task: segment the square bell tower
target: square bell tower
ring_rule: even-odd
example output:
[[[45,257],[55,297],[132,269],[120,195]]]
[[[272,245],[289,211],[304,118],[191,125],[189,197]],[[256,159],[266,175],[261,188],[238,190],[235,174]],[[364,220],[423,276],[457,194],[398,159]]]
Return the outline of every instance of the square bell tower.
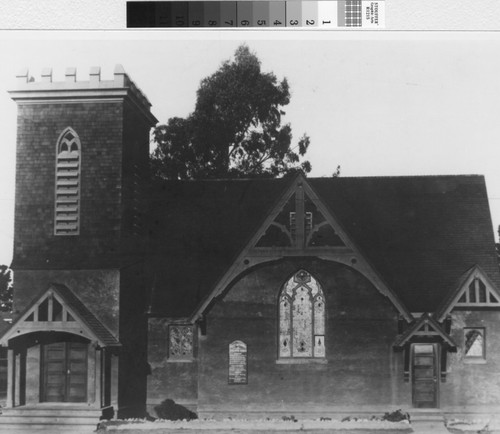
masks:
[[[100,67],[91,67],[88,81],[78,81],[76,68],[66,68],[64,82],[53,81],[51,68],[43,69],[40,81],[33,81],[27,69],[17,75],[18,86],[9,93],[18,106],[17,132],[15,223],[13,268],[16,281],[13,324],[0,340],[1,344],[9,347],[9,361],[13,370],[9,380],[9,406],[13,408],[45,402],[63,403],[74,402],[97,409],[113,407],[139,413],[145,400],[146,352],[146,321],[144,315],[148,284],[144,271],[146,230],[143,215],[149,179],[149,152],[150,132],[157,120],[151,112],[151,103],[124,71],[123,66],[117,65],[112,80],[102,80]],[[73,377],[69,368],[54,379],[51,369],[76,358],[80,372]]]

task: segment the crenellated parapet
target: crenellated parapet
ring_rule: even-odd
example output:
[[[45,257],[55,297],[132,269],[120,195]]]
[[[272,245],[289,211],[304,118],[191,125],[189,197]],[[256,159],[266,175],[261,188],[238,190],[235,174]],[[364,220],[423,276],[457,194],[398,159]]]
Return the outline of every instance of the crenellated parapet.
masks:
[[[89,71],[89,79],[85,81],[77,81],[77,68],[73,67],[65,68],[65,81],[53,81],[52,68],[43,68],[40,81],[36,81],[30,74],[28,68],[24,68],[16,75],[17,81],[16,89],[9,92],[12,98],[19,103],[34,103],[42,101],[79,101],[86,100],[128,98],[138,107],[151,123],[155,124],[157,120],[151,113],[151,104],[143,92],[135,84],[126,73],[122,65],[115,65],[113,80],[101,80],[101,67],[91,67]]]

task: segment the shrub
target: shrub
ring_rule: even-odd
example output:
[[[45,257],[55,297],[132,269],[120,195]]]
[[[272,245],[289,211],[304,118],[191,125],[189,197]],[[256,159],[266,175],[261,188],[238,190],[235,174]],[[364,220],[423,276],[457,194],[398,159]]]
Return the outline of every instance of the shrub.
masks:
[[[177,404],[171,399],[166,399],[158,405],[154,407],[154,409],[160,419],[171,420],[188,420],[197,419],[197,415],[185,407],[181,405]]]
[[[393,422],[397,422],[401,421],[406,420],[410,421],[410,415],[407,413],[403,413],[401,409],[396,410],[390,413],[385,413],[381,420],[385,420]]]

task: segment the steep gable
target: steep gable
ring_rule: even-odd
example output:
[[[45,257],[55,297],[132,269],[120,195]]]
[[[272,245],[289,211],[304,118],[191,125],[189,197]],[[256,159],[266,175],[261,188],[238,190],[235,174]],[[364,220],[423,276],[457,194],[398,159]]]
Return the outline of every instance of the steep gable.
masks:
[[[102,346],[120,346],[119,342],[114,336],[76,296],[66,286],[58,284],[52,284],[48,289],[43,291],[39,296],[34,298],[32,302],[0,337],[0,344],[6,346],[10,339],[28,333],[51,330],[72,333],[96,341]]]
[[[448,344],[450,348],[456,348],[457,345],[436,320],[434,317],[427,313],[424,313],[421,317],[414,321],[414,322],[403,334],[399,335],[394,344],[394,348],[401,348],[413,338],[421,339],[426,338],[438,337]]]
[[[454,309],[480,309],[489,308],[500,309],[500,294],[497,288],[492,281],[480,267],[476,265],[466,272],[459,280],[459,284],[449,295],[445,300],[438,312],[438,318],[440,322]]]
[[[339,233],[338,225],[318,209],[318,198],[311,193],[303,190],[308,190],[305,180],[300,179],[290,190],[280,201],[257,235],[258,241],[254,243],[252,247],[257,249],[272,248],[295,249],[317,247],[347,247],[345,239]]]
[[[354,240],[362,253],[412,312],[434,312],[456,284],[458,277],[475,264],[479,265],[498,288],[500,277],[494,242],[494,238],[484,177],[477,175],[461,176],[435,176],[340,178],[330,180],[325,178],[308,180],[311,185],[336,216],[345,230]]]
[[[193,319],[241,273],[254,265],[282,257],[313,256],[336,261],[352,266],[367,276],[379,291],[388,297],[409,322],[412,318],[410,312],[434,312],[456,285],[457,277],[474,264],[479,264],[496,287],[500,281],[487,196],[483,176],[442,176],[367,178],[296,178],[282,179],[168,182],[157,186],[151,205],[151,227],[153,256],[151,273],[154,284],[150,310],[151,315]]]
[[[176,233],[182,237],[182,245],[172,242],[175,237],[167,239],[160,237],[164,242],[156,252],[163,252],[164,266],[159,265],[163,257],[158,256],[150,314],[177,317],[199,317],[216,296],[243,272],[259,264],[293,256],[313,256],[340,262],[356,268],[369,279],[382,294],[389,297],[401,314],[409,321],[411,316],[393,291],[386,286],[381,277],[359,252],[355,244],[311,187],[304,176],[300,175],[291,180],[211,181],[176,184],[182,188],[195,189],[185,198],[180,194],[173,203],[168,215],[176,219],[174,209],[180,204],[179,216],[184,216],[181,223],[189,225],[184,230]],[[172,268],[172,261],[165,262],[168,254],[166,246],[178,248],[171,250],[171,257],[173,261],[191,256],[189,260]],[[196,263],[200,266],[181,277],[178,272]],[[169,272],[177,275],[178,285],[174,285],[165,278]],[[247,192],[260,188],[261,197],[254,197],[252,202]],[[235,196],[231,197],[242,186],[246,196],[234,201]],[[202,201],[194,195],[196,188],[206,189]],[[186,213],[193,206],[203,207],[193,220],[193,213]],[[216,265],[221,274],[217,274],[206,268],[207,264]],[[230,215],[245,223],[239,227],[234,220],[226,218]],[[232,204],[223,204],[225,199],[233,200]],[[192,312],[187,306],[196,306],[196,311]],[[256,209],[262,214],[256,220]],[[244,210],[252,206],[252,214]],[[274,196],[274,203],[265,201]],[[203,230],[205,217],[208,229]],[[268,194],[281,192],[278,197]],[[160,201],[162,208],[167,204]],[[236,229],[232,236],[227,236]],[[201,268],[207,272],[200,273]]]

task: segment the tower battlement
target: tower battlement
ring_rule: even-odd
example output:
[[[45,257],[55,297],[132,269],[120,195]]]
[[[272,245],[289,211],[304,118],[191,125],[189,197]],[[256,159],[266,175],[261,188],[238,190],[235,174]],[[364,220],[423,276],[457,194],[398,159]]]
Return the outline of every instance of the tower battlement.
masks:
[[[65,68],[65,81],[53,81],[53,75],[52,68],[43,68],[40,81],[35,80],[30,76],[29,69],[25,68],[16,75],[17,81],[16,89],[9,92],[12,98],[18,103],[40,100],[73,100],[77,99],[129,97],[140,107],[144,114],[154,122],[157,122],[150,110],[151,104],[139,87],[138,88],[126,73],[122,65],[117,64],[114,69],[114,76],[112,80],[101,80],[101,67],[91,67],[89,71],[89,80],[83,81],[77,81],[77,68],[73,67]]]

